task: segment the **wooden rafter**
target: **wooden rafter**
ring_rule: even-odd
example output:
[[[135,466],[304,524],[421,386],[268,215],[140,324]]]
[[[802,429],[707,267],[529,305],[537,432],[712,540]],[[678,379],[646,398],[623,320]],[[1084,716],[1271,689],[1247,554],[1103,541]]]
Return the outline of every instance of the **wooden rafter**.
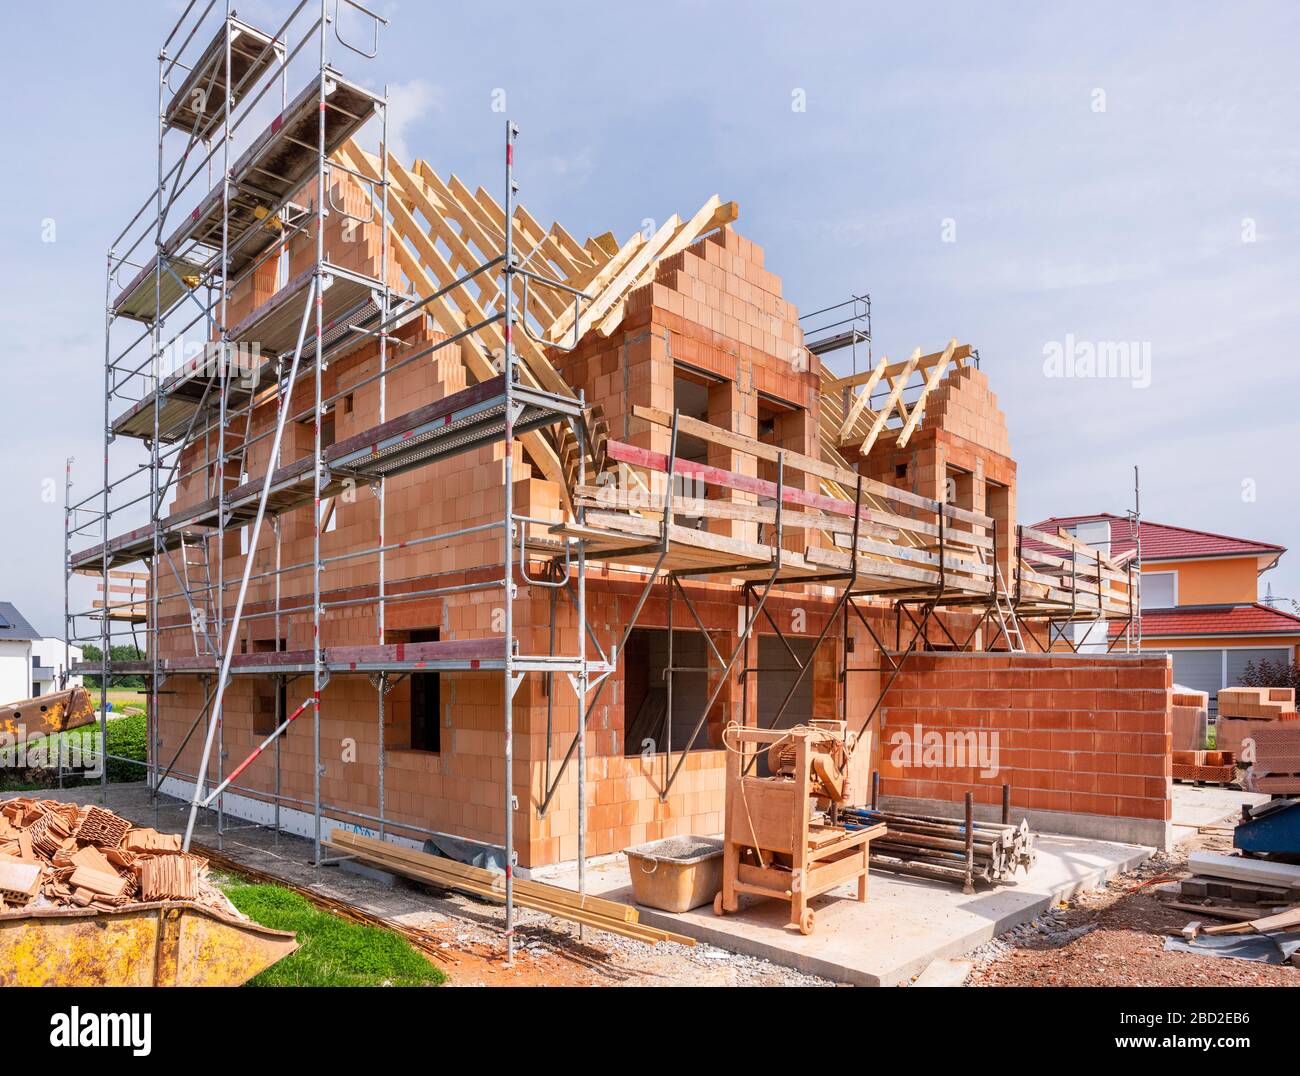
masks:
[[[658,263],[677,254],[701,238],[737,219],[738,208],[735,202],[722,202],[715,194],[693,216],[684,222],[675,214],[648,238],[637,232],[611,258],[603,270],[576,284],[592,296],[592,302],[584,306],[577,325],[577,338],[593,327],[598,327],[603,336],[612,333],[622,321],[628,298],[633,291],[652,280]],[[556,342],[572,339],[574,335],[573,311],[571,307],[559,315],[546,333],[546,339]]]
[[[918,347],[896,375],[885,374],[891,385],[890,392],[883,407],[878,411],[876,417],[859,449],[859,454],[864,457],[868,454],[898,403],[904,388],[920,360],[921,354]]]
[[[952,369],[964,366],[974,353],[970,345],[958,345],[954,339],[943,351],[920,356],[915,352],[905,361],[891,363],[883,357],[868,370],[842,378],[833,377],[823,363],[821,367],[822,435],[825,448],[856,446],[859,453],[865,455],[888,429],[897,431],[899,446],[905,445],[921,422],[929,395]],[[889,392],[878,409],[873,408],[871,399],[883,383],[889,385]],[[915,399],[907,402],[902,395],[919,374],[922,379]],[[851,400],[845,412],[841,400]]]
[[[427,295],[449,284],[457,275],[402,200],[409,197],[418,206],[424,193],[404,181],[409,175],[390,154],[389,162],[395,184],[402,194],[388,201],[393,220],[388,225],[397,241],[389,245],[401,269],[421,293]],[[440,300],[428,303],[425,308],[443,332],[453,335],[466,329],[466,317],[475,323],[486,320],[486,315],[465,288],[455,288]],[[567,504],[570,497],[570,490],[560,458],[549,440],[539,431],[532,431],[521,436],[525,448],[544,476],[558,485]],[[482,340],[470,334],[460,352],[471,374],[480,382],[496,376],[498,371]],[[348,166],[377,183],[382,176],[371,160],[351,142],[340,151]],[[481,335],[493,347],[505,347],[499,324],[486,326]],[[523,363],[523,375],[531,380],[529,367]],[[436,216],[438,211],[430,202],[428,210]],[[391,169],[395,163],[401,172]]]
[[[550,362],[546,346],[575,340],[594,328],[607,335],[623,320],[629,295],[652,278],[659,262],[738,218],[737,206],[714,196],[686,221],[674,215],[648,240],[639,232],[620,246],[610,232],[579,242],[557,223],[546,229],[521,204],[513,208],[514,250],[522,265],[539,278],[552,280],[587,293],[576,321],[573,296],[534,279],[525,291],[523,277],[517,277],[515,299],[524,306],[513,341],[525,384],[571,398],[575,393]],[[410,169],[389,152],[384,159],[371,155],[350,141],[338,152],[341,159],[367,181],[378,182],[386,167],[390,180],[389,227],[394,261],[417,293],[424,295],[444,288],[485,263],[503,257],[506,216],[503,208],[483,187],[473,191],[454,174],[442,178],[425,161],[417,160]],[[482,323],[504,308],[500,273],[483,272],[468,286],[456,287],[424,308],[439,330],[450,335]],[[577,447],[571,432],[566,427],[546,434],[536,430],[525,436],[529,453],[547,478],[561,485],[568,501],[575,476]],[[498,372],[505,339],[501,326],[492,323],[465,340],[460,350],[471,377],[481,381]]]
[[[888,366],[888,356],[882,356],[871,373],[864,385],[854,398],[854,402],[848,414],[840,427],[836,443],[842,444],[857,422],[859,418],[868,407],[872,394]]]
[[[941,359],[931,368],[923,386],[920,396],[913,402],[910,413],[897,440],[897,447],[901,448],[905,446],[923,413],[925,402],[929,394],[946,372],[958,342],[953,338],[949,343]]]

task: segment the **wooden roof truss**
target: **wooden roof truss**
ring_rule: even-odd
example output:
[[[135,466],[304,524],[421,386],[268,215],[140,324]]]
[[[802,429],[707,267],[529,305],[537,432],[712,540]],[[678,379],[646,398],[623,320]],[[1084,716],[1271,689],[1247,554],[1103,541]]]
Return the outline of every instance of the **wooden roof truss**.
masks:
[[[610,232],[580,242],[557,222],[545,229],[522,204],[514,212],[517,264],[531,276],[516,275],[515,297],[521,330],[512,341],[520,360],[521,375],[526,385],[571,398],[576,394],[555,369],[547,354],[547,348],[569,349],[593,328],[608,336],[622,320],[630,293],[652,280],[658,264],[738,217],[737,204],[712,197],[686,221],[674,214],[650,238],[638,231],[620,246]],[[389,151],[387,164],[390,187],[388,227],[393,258],[415,292],[424,297],[446,288],[444,295],[424,306],[439,333],[464,335],[460,353],[471,378],[480,382],[499,373],[505,342],[500,322],[485,323],[504,308],[500,270],[475,271],[504,256],[505,213],[500,204],[482,186],[472,192],[455,174],[442,178],[427,162],[418,159],[409,169]],[[567,500],[576,481],[577,445],[568,427],[556,431],[536,430],[524,437],[526,449],[545,477],[562,485]],[[358,184],[378,207],[384,161],[350,141],[339,151],[339,159],[367,182]],[[590,425],[594,462],[603,466],[603,424],[597,414]]]
[[[960,368],[971,360],[974,350],[968,345],[959,345],[954,337],[943,351],[922,355],[918,347],[905,361],[892,362],[883,355],[870,370],[838,379],[821,363],[822,432],[823,444],[866,456],[884,434],[894,434],[898,448],[906,445],[922,419],[929,394],[951,370]],[[882,392],[885,398],[873,407],[873,397]]]

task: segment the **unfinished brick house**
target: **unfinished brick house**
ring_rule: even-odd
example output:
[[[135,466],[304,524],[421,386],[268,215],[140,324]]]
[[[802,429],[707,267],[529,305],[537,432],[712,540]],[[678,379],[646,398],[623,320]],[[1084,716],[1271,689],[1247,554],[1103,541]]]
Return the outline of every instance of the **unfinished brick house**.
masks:
[[[884,796],[946,805],[970,789],[991,810],[1008,786],[1012,806],[1059,830],[1166,843],[1169,823],[1170,671],[1163,655],[1049,653],[1052,623],[1132,616],[1131,570],[1062,534],[1026,533],[1015,521],[1017,468],[1003,415],[972,347],[956,342],[837,378],[828,365],[859,330],[806,334],[760,246],[736,230],[737,206],[713,198],[689,218],[670,217],[654,234],[576,240],[558,224],[545,229],[522,207],[435,171],[364,151],[351,137],[379,100],[333,77],[284,111],[232,172],[247,210],[213,257],[232,265],[216,325],[222,342],[249,346],[250,368],[183,366],[110,421],[116,436],[141,438],[174,478],[147,526],[104,538],[70,560],[112,594],[112,572],[143,559],[151,572],[148,660],[86,668],[151,676],[150,778],[165,793],[323,841],[337,825],[413,842],[441,834],[513,849],[524,869],[604,854],[662,836],[722,830],[725,726],[733,722],[784,728],[820,717],[844,719],[859,736],[851,776],[863,800],[877,772]],[[895,754],[890,735],[920,727],[996,734],[997,769],[941,764],[917,772]],[[163,268],[194,263],[223,203],[210,197],[163,246]],[[114,299],[114,316],[155,322],[157,263]],[[281,199],[248,195],[237,179],[276,152]],[[329,120],[311,154],[293,142],[315,140],[317,94]],[[316,198],[322,159],[329,159],[326,199]]]

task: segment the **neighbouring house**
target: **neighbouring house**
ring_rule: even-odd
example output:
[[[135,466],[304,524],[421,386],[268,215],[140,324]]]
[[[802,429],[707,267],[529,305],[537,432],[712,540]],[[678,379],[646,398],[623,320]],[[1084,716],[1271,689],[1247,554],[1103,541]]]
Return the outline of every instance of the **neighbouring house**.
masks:
[[[69,646],[63,639],[48,637],[32,641],[32,698],[72,687],[83,686],[83,677],[77,673],[66,679],[65,674],[69,664],[75,665],[83,660],[82,648],[75,645]]]
[[[0,704],[27,699],[40,693],[35,684],[33,653],[34,644],[39,643],[43,638],[11,603],[0,601]]]
[[[1141,548],[1141,585],[1140,590],[1142,649],[1172,653],[1175,682],[1208,693],[1212,711],[1220,688],[1236,685],[1248,663],[1295,661],[1300,651],[1300,617],[1260,602],[1258,577],[1278,564],[1285,546],[1143,520],[1138,530]],[[1135,548],[1134,527],[1130,518],[1107,513],[1085,516],[1054,517],[1038,524],[1039,530],[1062,530],[1116,558]],[[1121,627],[1112,622],[1109,633],[1113,636]]]

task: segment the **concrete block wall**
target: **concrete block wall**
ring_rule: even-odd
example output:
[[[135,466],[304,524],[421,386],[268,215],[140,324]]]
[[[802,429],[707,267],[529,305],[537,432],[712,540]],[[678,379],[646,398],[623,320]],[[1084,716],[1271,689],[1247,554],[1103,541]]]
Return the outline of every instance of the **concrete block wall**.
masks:
[[[928,653],[915,655],[885,697],[881,738],[882,792],[902,800],[959,804],[967,790],[990,812],[1001,803],[1001,785],[1010,784],[1013,812],[1030,815],[1042,829],[1166,846],[1171,824],[1172,668],[1168,655],[1071,656],[994,653]],[[997,748],[996,774],[983,773],[969,755],[931,757],[963,765],[915,765],[919,757],[903,750],[916,740],[918,731]]]

